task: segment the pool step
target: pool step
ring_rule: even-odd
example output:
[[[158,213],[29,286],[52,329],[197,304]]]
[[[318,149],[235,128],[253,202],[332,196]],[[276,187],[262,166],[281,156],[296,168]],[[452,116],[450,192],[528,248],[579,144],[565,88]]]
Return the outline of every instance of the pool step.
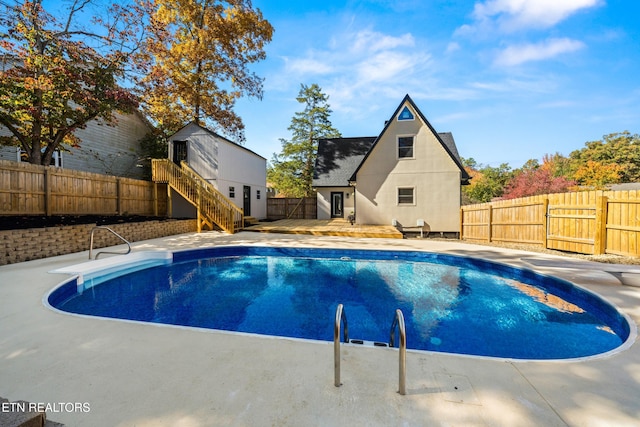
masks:
[[[5,427],[63,427],[65,425],[52,421],[46,419],[46,413],[41,411],[30,410],[30,402],[22,401],[11,402],[7,399],[0,397],[0,426]]]
[[[374,347],[388,347],[388,343],[381,342],[375,341],[371,341],[356,339],[350,339],[349,342],[350,344],[354,344],[367,346]]]

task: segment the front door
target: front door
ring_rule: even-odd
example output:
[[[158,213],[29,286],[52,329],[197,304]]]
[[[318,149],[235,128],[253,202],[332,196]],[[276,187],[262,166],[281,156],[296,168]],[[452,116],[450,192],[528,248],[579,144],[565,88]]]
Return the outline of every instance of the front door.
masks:
[[[244,215],[246,216],[250,216],[251,214],[251,187],[249,186],[244,186],[243,189],[243,205]]]
[[[343,201],[344,193],[342,192],[331,192],[331,218],[344,218],[343,205]]]

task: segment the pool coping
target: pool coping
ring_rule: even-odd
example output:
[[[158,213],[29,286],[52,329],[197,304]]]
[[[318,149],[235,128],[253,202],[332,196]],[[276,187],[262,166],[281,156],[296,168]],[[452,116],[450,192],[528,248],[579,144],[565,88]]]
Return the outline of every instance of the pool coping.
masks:
[[[90,402],[91,412],[47,414],[65,425],[123,426],[128,425],[340,425],[347,420],[354,425],[388,425],[401,421],[408,425],[443,424],[485,425],[635,425],[640,414],[640,375],[637,371],[640,351],[635,334],[624,351],[603,355],[594,360],[540,361],[517,363],[507,360],[484,360],[477,357],[413,351],[407,352],[407,397],[397,394],[397,350],[345,345],[342,355],[343,386],[333,387],[332,343],[270,338],[142,324],[80,319],[44,308],[41,298],[62,279],[48,272],[80,262],[87,252],[0,267],[0,395],[13,401],[21,399],[38,402]],[[558,276],[598,294],[614,304],[637,326],[640,319],[640,288],[622,285],[613,273],[638,274],[637,266],[607,266],[554,256],[454,242],[419,240],[359,239],[243,233],[232,236],[216,233],[188,234],[136,243],[133,249],[155,251],[236,244],[325,247],[400,248],[427,250],[481,257]]]
[[[129,322],[158,326],[173,327],[203,331],[210,331],[256,337],[299,340],[304,342],[325,341],[312,339],[281,336],[274,336],[256,333],[232,331],[202,327],[152,322],[122,318],[69,312],[58,308],[50,303],[51,297],[66,284],[70,281],[75,280],[79,291],[85,291],[103,281],[87,285],[85,278],[96,275],[102,277],[122,270],[137,271],[163,264],[169,264],[174,262],[176,252],[181,255],[207,251],[208,247],[197,249],[183,249],[175,251],[145,251],[132,253],[119,257],[113,257],[100,260],[95,260],[51,270],[50,273],[65,274],[69,276],[54,287],[42,297],[42,302],[44,306],[59,313],[86,318],[96,318],[106,320]],[[411,352],[433,353],[517,363],[522,362],[577,362],[597,359],[603,357],[607,357],[626,350],[636,341],[638,333],[637,327],[634,321],[618,307],[598,294],[578,284],[568,282],[573,286],[590,295],[597,300],[601,300],[622,316],[628,325],[629,331],[628,335],[621,345],[605,352],[584,356],[565,358],[534,359],[480,355],[425,350],[406,348]],[[521,267],[513,267],[508,264],[476,259],[480,262],[470,262],[474,264],[486,264],[492,268],[514,268],[544,277],[555,278],[547,274],[536,273],[533,269]],[[399,251],[389,251],[393,253],[407,252],[412,254],[419,253],[441,255],[435,252],[420,251],[413,249],[406,249]],[[233,249],[247,247],[239,245],[223,245],[210,249],[229,248]],[[358,258],[366,251],[355,249],[339,249],[357,252]],[[317,248],[287,247],[285,249],[322,250]],[[334,259],[324,252],[320,252],[319,257]],[[263,245],[251,245],[256,248],[270,248]],[[201,259],[188,256],[187,260]],[[237,254],[227,255],[221,256],[238,256]],[[364,341],[366,346],[370,341]]]

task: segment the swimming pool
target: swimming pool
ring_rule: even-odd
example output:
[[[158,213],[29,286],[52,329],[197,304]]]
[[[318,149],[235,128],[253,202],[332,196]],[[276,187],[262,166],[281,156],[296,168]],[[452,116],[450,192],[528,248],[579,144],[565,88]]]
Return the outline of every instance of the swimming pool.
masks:
[[[47,298],[48,303],[59,310],[78,314],[269,335],[329,341],[333,340],[333,323],[337,304],[343,304],[348,318],[350,337],[373,342],[388,342],[391,322],[398,307],[405,315],[408,349],[519,359],[562,359],[590,356],[607,352],[621,346],[630,334],[629,324],[614,307],[596,295],[564,281],[532,272],[478,259],[414,251],[341,250],[231,246],[176,252],[137,271],[136,262],[132,268],[96,271],[65,283],[52,291]]]

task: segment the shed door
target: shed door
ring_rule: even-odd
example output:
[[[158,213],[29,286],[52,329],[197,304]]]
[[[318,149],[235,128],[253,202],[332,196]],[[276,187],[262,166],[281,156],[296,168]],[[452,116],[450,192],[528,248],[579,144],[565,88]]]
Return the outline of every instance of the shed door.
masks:
[[[243,205],[244,215],[246,216],[250,216],[251,214],[251,187],[249,186],[244,186],[243,189]]]
[[[173,141],[173,162],[180,166],[181,161],[187,161],[187,141]]]
[[[331,218],[344,218],[343,205],[343,200],[344,192],[331,192]]]

